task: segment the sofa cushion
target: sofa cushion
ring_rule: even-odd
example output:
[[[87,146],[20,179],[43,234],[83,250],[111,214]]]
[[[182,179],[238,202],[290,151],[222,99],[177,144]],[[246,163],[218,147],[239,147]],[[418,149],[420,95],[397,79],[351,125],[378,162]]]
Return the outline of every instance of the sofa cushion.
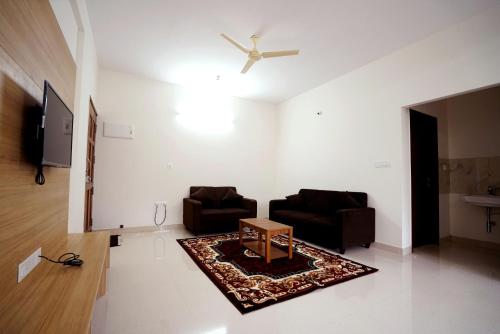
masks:
[[[338,222],[335,217],[329,216],[321,216],[317,216],[298,225],[294,229],[294,235],[301,239],[311,241],[315,243],[329,247],[333,247],[338,244],[338,240],[341,235]]]
[[[335,210],[336,211],[341,209],[362,208],[363,206],[361,202],[358,198],[360,196],[356,196],[354,195],[358,193],[344,191],[346,192],[340,192],[334,191],[336,192],[332,192],[332,198],[333,202],[332,206]]]
[[[232,189],[228,189],[225,195],[223,196],[222,201],[222,207],[225,208],[237,208],[241,207],[241,203],[243,198],[243,196],[239,194],[235,191]]]
[[[296,226],[315,218],[319,215],[309,212],[293,210],[275,210],[273,213],[273,219],[276,219],[278,222],[294,226]]]
[[[236,188],[234,187],[223,186],[219,187],[207,186],[190,186],[190,194],[194,194],[198,191],[203,188],[207,191],[208,195],[204,202],[202,201],[204,208],[221,208],[222,203],[222,199],[229,189],[231,189],[236,192]]]
[[[328,228],[336,225],[336,220],[334,216],[320,215],[318,215],[313,218],[307,221],[307,224],[313,228],[313,230],[316,226],[317,228],[322,227]]]
[[[311,219],[319,215],[310,212],[295,210],[288,209],[284,209],[282,210],[276,210],[272,213],[274,214],[283,217],[290,218],[294,218],[298,219],[303,220]]]
[[[312,212],[326,214],[332,214],[341,209],[357,208],[366,207],[367,197],[366,193],[352,192],[344,192],[324,190],[306,189],[301,189],[299,192],[304,200],[305,204],[304,206],[307,211]]]
[[[284,224],[290,225],[294,227],[293,235],[306,239],[315,240],[318,238],[324,238],[335,242],[335,235],[337,228],[335,217],[331,216],[317,214],[309,212],[289,210],[274,210],[272,219]]]
[[[306,189],[302,189],[298,192],[304,200],[306,210],[310,212],[327,214],[329,213],[333,213],[338,209],[335,205],[334,196],[335,196],[334,191],[316,190]]]
[[[206,188],[202,187],[190,195],[190,199],[191,198],[201,202],[203,206],[207,208],[212,207],[214,206],[214,202],[213,198]]]
[[[363,206],[353,195],[352,193],[345,191],[347,192],[342,193],[338,192],[344,196],[338,196],[341,197],[339,201],[340,203],[340,209],[341,209],[362,208]]]
[[[250,210],[243,209],[239,208],[207,208],[201,210],[201,218],[204,222],[219,223],[224,223],[228,221],[232,221],[244,218],[250,218],[251,214]]]
[[[296,194],[292,195],[286,196],[287,202],[289,206],[290,209],[299,210],[304,209],[304,200],[303,200],[301,195],[299,194]]]

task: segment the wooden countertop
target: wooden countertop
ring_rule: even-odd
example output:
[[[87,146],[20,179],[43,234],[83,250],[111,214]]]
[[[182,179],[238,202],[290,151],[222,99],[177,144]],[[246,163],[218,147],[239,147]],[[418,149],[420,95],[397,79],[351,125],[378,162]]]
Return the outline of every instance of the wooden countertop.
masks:
[[[67,240],[63,240],[57,249],[47,250],[42,249],[42,254],[54,258],[66,252],[77,252],[84,261],[82,267],[70,267],[52,263],[44,260],[0,303],[0,333],[89,333],[94,304],[97,297],[105,293],[106,279],[106,269],[109,265],[109,232],[93,232],[78,234],[68,234]]]

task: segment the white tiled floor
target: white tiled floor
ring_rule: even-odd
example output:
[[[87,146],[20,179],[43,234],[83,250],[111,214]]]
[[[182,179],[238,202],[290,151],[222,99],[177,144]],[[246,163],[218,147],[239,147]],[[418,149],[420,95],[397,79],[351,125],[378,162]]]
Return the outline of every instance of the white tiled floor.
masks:
[[[500,333],[500,257],[494,254],[447,244],[440,247],[424,247],[409,256],[403,257],[378,249],[351,248],[347,250],[345,257],[378,268],[379,272],[330,287],[317,290],[309,294],[244,315],[237,310],[194,263],[178,244],[175,239],[191,236],[183,230],[173,230],[169,232],[150,232],[124,235],[122,247],[111,248],[111,263],[107,295],[98,300],[95,311],[93,333],[201,333],[205,334],[244,333],[420,333],[475,333],[479,334]]]

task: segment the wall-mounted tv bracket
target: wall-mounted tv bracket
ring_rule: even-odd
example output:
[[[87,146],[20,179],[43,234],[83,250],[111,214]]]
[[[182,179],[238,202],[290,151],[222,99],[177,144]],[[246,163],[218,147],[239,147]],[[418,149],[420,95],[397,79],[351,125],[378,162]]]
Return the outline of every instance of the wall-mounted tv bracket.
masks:
[[[41,125],[37,127],[36,140],[37,146],[40,148],[43,143],[43,129],[45,128],[45,124],[46,116],[42,114],[41,119]],[[43,185],[45,182],[45,178],[43,172],[43,165],[41,161],[39,161],[37,165],[37,173],[35,177],[35,182],[39,185]],[[37,150],[39,152],[40,150],[41,149]]]

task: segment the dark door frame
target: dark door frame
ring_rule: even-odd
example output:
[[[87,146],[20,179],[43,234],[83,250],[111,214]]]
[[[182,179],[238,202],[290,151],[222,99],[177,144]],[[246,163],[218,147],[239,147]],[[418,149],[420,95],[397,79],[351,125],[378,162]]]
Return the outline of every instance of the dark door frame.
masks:
[[[411,186],[412,224],[411,228],[412,234],[412,249],[427,244],[439,244],[439,208],[438,141],[437,118],[411,109],[409,109],[410,117],[410,147],[411,169]]]
[[[97,124],[97,114],[96,109],[91,97],[90,96],[89,107],[89,118],[88,123],[87,144],[86,167],[85,198],[84,227],[84,232],[91,232],[93,223],[92,220],[93,203],[94,183],[94,175],[95,153],[95,144]]]

